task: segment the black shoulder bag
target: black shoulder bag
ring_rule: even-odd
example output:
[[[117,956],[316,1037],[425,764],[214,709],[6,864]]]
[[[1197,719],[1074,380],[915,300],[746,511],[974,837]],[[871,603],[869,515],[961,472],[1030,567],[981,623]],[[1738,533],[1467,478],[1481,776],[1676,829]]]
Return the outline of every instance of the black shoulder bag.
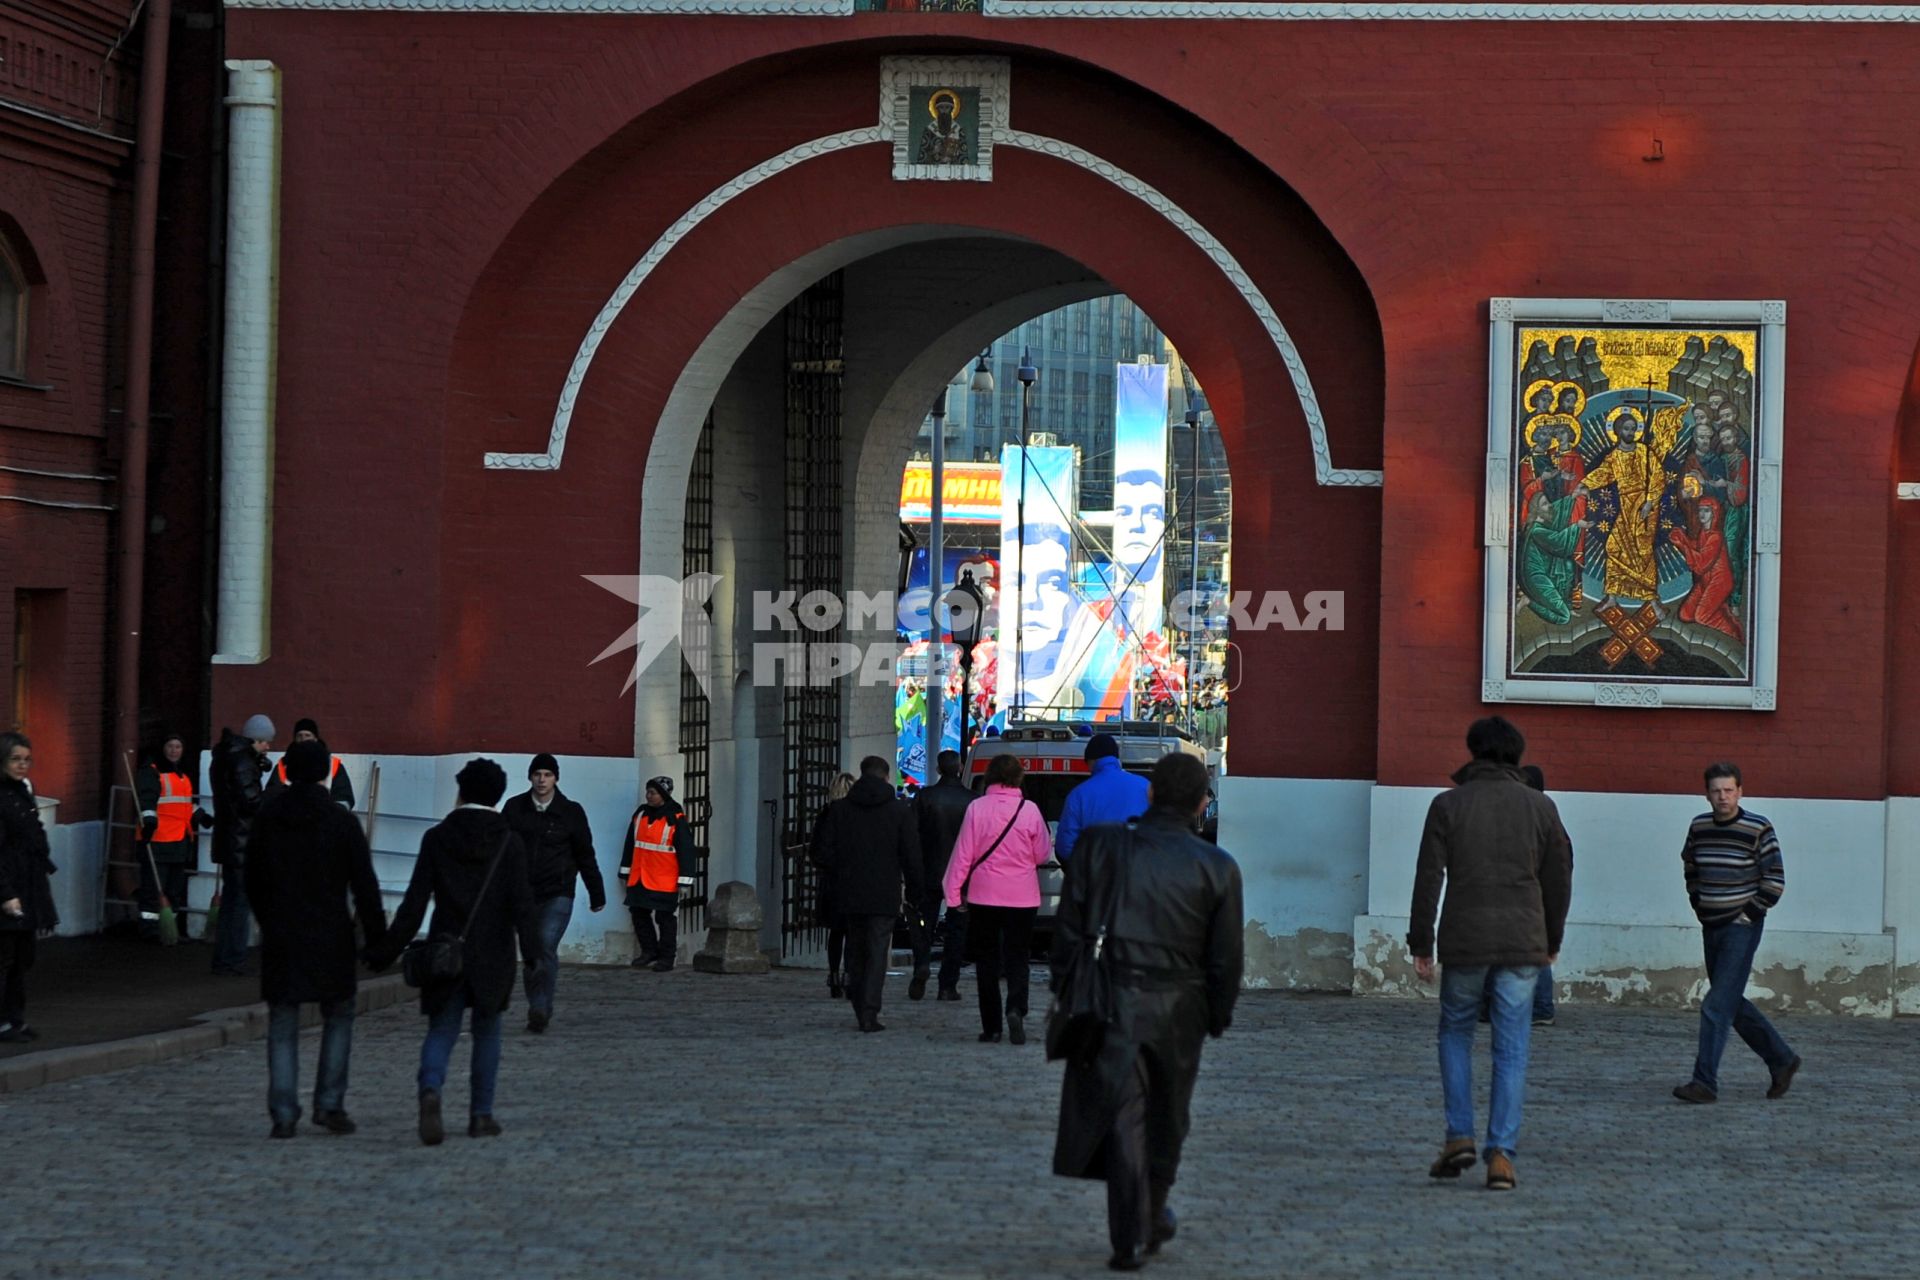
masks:
[[[459,980],[464,974],[464,941],[480,911],[492,878],[512,834],[510,829],[500,840],[465,926],[458,935],[451,938],[441,935],[408,944],[401,955],[401,971],[405,984],[414,988],[448,985]]]
[[[1023,798],[1006,825],[985,852],[970,866],[959,893],[963,908],[968,905],[967,892],[974,874],[983,864],[993,856],[1013,827],[1029,802]]]
[[[1117,865],[1108,877],[1108,890],[1095,924],[1091,918],[1083,923],[1083,933],[1075,949],[1067,958],[1059,986],[1048,1012],[1045,1034],[1045,1054],[1047,1061],[1065,1060],[1082,1065],[1092,1062],[1100,1052],[1117,1012],[1113,995],[1113,961],[1106,948],[1122,896],[1122,887],[1133,850],[1133,823],[1129,822]]]

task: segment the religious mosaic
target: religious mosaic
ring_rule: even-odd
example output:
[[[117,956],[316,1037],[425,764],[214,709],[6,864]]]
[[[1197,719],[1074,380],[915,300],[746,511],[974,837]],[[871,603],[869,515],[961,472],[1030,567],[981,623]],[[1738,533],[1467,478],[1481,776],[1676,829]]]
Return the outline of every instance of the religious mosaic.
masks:
[[[991,181],[993,142],[1007,128],[1010,69],[1007,59],[982,57],[890,57],[881,59],[881,125],[892,136],[892,177],[906,181]]]
[[[1509,513],[1507,676],[1746,684],[1754,673],[1751,625],[1759,592],[1754,570],[1755,455],[1766,443],[1755,390],[1761,330],[1758,325],[1568,326],[1514,324]]]

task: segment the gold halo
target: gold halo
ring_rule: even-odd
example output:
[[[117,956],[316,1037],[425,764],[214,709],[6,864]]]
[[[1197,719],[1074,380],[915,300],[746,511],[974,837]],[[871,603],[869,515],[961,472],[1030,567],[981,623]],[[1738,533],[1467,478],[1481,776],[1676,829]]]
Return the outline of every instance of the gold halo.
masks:
[[[953,118],[957,121],[962,113],[962,104],[958,95],[954,90],[947,88],[938,88],[927,99],[929,116],[937,121],[938,117],[935,105],[940,98],[945,97],[953,104]]]
[[[1642,427],[1643,432],[1650,434],[1652,429],[1645,417],[1638,409],[1631,405],[1619,405],[1607,416],[1607,424],[1610,431],[1617,440],[1618,434],[1616,423],[1622,416],[1631,414]]]
[[[1583,413],[1587,398],[1585,391],[1578,384],[1571,381],[1561,381],[1553,384],[1556,409],[1558,404],[1560,388],[1565,387],[1573,389],[1576,393],[1576,402],[1572,413],[1576,419]]]
[[[1551,379],[1539,379],[1528,385],[1521,399],[1522,406],[1530,407],[1534,396],[1541,389],[1552,389],[1555,385]]]
[[[1702,484],[1697,475],[1690,473],[1683,477],[1681,484],[1682,493],[1685,498],[1692,499],[1698,499],[1703,491]]]

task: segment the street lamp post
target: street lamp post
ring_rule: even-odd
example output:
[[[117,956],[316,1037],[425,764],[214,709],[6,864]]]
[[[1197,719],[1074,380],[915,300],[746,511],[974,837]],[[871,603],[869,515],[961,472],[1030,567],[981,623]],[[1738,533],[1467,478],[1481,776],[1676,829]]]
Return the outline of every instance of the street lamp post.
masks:
[[[1026,492],[1031,393],[1038,371],[1031,363],[1030,348],[1023,348],[1021,362],[1016,372],[1021,386],[1021,436],[1020,441],[1021,473],[1016,502],[1017,534],[1015,597],[1016,615],[1013,621],[1016,639],[1012,707],[1008,714],[1008,724],[1021,717],[1024,679],[1023,658],[1023,625],[1021,616],[1027,604],[1027,582],[1024,575],[1025,524],[1024,511]],[[1002,591],[1002,633],[1005,629],[1004,604],[1006,593]]]
[[[960,582],[944,597],[949,627],[958,649],[962,676],[961,705],[961,756],[965,759],[971,740],[971,706],[970,684],[974,649],[979,641],[984,619],[984,596],[974,581],[972,570],[963,570]]]
[[[932,426],[929,552],[929,588],[930,636],[926,690],[926,763],[922,784],[928,783],[943,740],[943,707],[945,672],[945,648],[935,607],[944,590],[944,426],[947,410],[948,386],[943,384],[936,396],[931,410]]]
[[[1190,583],[1188,596],[1187,663],[1185,686],[1187,733],[1190,738],[1194,731],[1194,701],[1197,670],[1195,648],[1198,628],[1194,624],[1193,609],[1197,604],[1199,517],[1198,493],[1200,476],[1201,440],[1201,419],[1207,408],[1204,393],[1196,386],[1191,386],[1187,398],[1185,422],[1192,436],[1192,473],[1188,496],[1193,508],[1189,524]]]

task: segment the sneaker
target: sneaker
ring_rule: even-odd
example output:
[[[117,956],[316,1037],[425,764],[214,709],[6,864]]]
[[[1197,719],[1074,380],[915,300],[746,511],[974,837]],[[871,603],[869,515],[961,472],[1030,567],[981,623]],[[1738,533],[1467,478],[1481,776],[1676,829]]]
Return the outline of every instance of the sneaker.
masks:
[[[333,1110],[331,1111],[317,1111],[314,1116],[314,1123],[337,1135],[349,1135],[357,1132],[357,1125],[344,1110]]]
[[[1779,1099],[1786,1095],[1796,1074],[1803,1062],[1797,1054],[1787,1065],[1771,1073],[1771,1084],[1765,1096],[1769,1099]]]
[[[916,973],[911,979],[908,990],[908,995],[911,1000],[919,1001],[923,999],[928,982],[928,975]]]
[[[534,1034],[543,1034],[549,1024],[551,1015],[545,1011],[535,1010],[530,1010],[528,1015],[527,1030]]]
[[[475,1115],[470,1118],[468,1133],[470,1138],[494,1137],[502,1135],[503,1129],[491,1115]]]
[[[441,1113],[440,1095],[434,1091],[429,1090],[421,1093],[419,1101],[419,1134],[423,1145],[433,1146],[441,1144],[446,1136]]]
[[[1692,1104],[1709,1104],[1717,1101],[1717,1094],[1695,1081],[1690,1081],[1673,1089],[1672,1094],[1678,1100]]]
[[[1010,1044],[1017,1045],[1022,1045],[1026,1043],[1026,1036],[1023,1023],[1023,1016],[1009,1013],[1006,1017],[1007,1037]]]
[[[1508,1153],[1497,1149],[1489,1151],[1487,1159],[1486,1185],[1488,1190],[1505,1191],[1514,1189],[1517,1181],[1512,1159]]]
[[[1429,1177],[1449,1179],[1459,1177],[1462,1172],[1477,1162],[1473,1138],[1455,1138],[1446,1142],[1440,1155],[1430,1167]]]
[[[1532,1027],[1549,1027],[1555,1025],[1555,1019],[1553,1015],[1549,1014],[1545,1015],[1535,1015],[1532,1020]]]

